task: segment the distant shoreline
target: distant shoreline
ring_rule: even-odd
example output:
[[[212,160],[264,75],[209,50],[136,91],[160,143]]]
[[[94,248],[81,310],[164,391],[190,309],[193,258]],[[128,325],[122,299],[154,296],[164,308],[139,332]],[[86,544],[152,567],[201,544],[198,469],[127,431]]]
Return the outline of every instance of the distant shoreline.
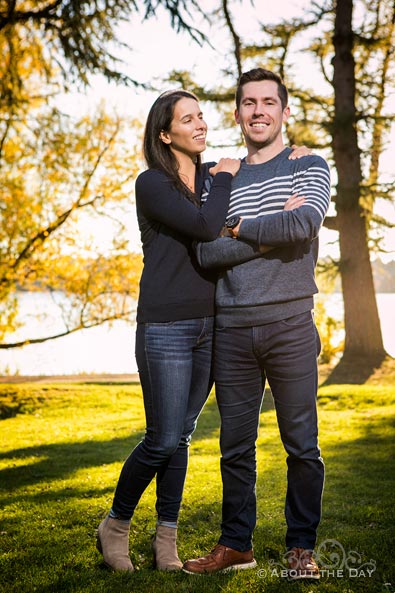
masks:
[[[0,376],[0,384],[9,383],[25,383],[40,382],[44,383],[63,382],[101,383],[139,383],[139,376],[137,372],[132,374],[86,374],[64,375],[38,375],[26,376],[18,375]]]
[[[0,384],[46,383],[89,383],[93,384],[97,383],[110,384],[140,384],[139,373],[133,373],[116,374],[106,373],[99,374],[92,373],[80,373],[82,374],[59,375],[0,375]],[[395,357],[389,355],[380,367],[372,372],[371,376],[365,382],[375,384],[381,383],[395,386]],[[336,363],[330,364],[318,364],[319,380],[319,385],[322,385],[328,377],[336,365]],[[353,383],[345,378],[344,383]]]
[[[113,374],[109,373],[97,374],[90,374],[51,375],[8,375],[0,376],[0,384],[43,383],[53,383],[55,382],[68,383],[140,383],[139,374],[137,373],[125,374]],[[320,365],[319,370],[320,380],[322,381],[328,374],[331,367],[328,365]]]

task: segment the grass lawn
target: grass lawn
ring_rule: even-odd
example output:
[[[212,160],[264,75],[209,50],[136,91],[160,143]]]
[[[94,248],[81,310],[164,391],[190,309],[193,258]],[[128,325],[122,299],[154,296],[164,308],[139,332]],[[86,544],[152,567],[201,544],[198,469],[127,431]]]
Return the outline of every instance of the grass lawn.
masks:
[[[132,560],[137,569],[133,574],[113,573],[105,568],[95,547],[95,529],[110,507],[114,488],[124,459],[143,435],[144,419],[140,387],[136,384],[32,383],[0,385],[0,509],[0,591],[6,593],[144,593],[265,592],[390,593],[395,592],[394,509],[394,435],[395,382],[382,380],[361,386],[347,385],[321,387],[319,394],[320,441],[327,472],[318,547],[324,576],[319,583],[289,583],[281,578],[285,526],[283,512],[286,466],[270,395],[266,396],[262,411],[258,451],[258,525],[253,539],[258,569],[233,574],[198,577],[181,573],[165,574],[153,570],[150,542],[155,527],[154,484],[146,491],[133,519],[130,542]],[[210,551],[218,539],[221,507],[218,440],[219,422],[215,399],[211,396],[200,418],[191,449],[190,464],[179,528],[179,553],[183,560]]]

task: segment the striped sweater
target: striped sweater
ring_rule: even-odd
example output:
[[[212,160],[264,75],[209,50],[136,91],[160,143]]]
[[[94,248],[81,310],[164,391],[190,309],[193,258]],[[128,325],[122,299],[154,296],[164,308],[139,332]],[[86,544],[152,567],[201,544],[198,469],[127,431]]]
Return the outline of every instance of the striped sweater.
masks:
[[[216,291],[217,325],[222,326],[249,326],[270,323],[313,309],[313,296],[317,291],[314,275],[314,270],[318,254],[318,234],[330,202],[330,177],[327,163],[321,157],[314,155],[295,160],[288,160],[291,149],[285,148],[280,154],[264,164],[250,165],[243,161],[239,172],[232,182],[232,190],[228,216],[239,215],[243,218],[238,239],[220,238],[208,243],[199,243],[196,250],[199,263],[206,268],[220,268]],[[305,196],[306,200],[303,206],[293,211],[283,211],[286,200],[295,193]],[[274,249],[261,255],[259,245],[270,245]]]

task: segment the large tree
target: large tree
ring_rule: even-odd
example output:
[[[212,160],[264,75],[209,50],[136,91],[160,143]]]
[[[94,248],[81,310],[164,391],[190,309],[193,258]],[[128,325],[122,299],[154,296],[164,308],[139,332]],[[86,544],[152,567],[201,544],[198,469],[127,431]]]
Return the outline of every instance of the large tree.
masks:
[[[369,26],[367,38],[362,38],[358,43],[357,32],[353,27],[353,0],[336,0],[335,21],[332,39],[334,49],[333,64],[333,78],[334,102],[332,143],[334,160],[337,172],[336,213],[334,228],[339,232],[340,252],[340,270],[344,303],[345,345],[342,363],[337,370],[336,375],[348,372],[357,365],[359,373],[363,375],[382,362],[385,356],[375,295],[369,249],[369,226],[378,185],[378,158],[382,144],[383,116],[382,111],[388,82],[387,77],[390,48],[393,53],[395,7],[383,2],[376,3],[376,20]],[[365,168],[361,154],[363,139],[359,139],[363,129],[358,123],[361,118],[366,129],[367,118],[371,118],[370,167]],[[366,50],[368,41],[376,46],[374,52],[376,75],[367,69],[372,57]],[[356,61],[360,55],[366,58],[364,70],[356,68]],[[370,94],[377,89],[377,94],[369,100],[374,104],[367,109],[367,88]],[[365,77],[371,80],[368,88]],[[384,9],[389,9],[389,13],[385,16]]]

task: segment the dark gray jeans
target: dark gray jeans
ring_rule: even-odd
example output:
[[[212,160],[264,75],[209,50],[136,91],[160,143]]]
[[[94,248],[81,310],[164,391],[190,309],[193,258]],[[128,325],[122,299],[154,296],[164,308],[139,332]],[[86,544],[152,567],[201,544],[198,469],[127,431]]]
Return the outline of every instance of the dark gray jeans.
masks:
[[[288,483],[285,506],[285,512],[287,524],[286,546],[313,549],[316,541],[316,532],[321,516],[321,502],[324,480],[324,466],[318,445],[316,398],[317,390],[317,358],[320,348],[320,341],[310,310],[288,319],[256,327],[238,327],[217,328],[215,336],[214,374],[217,400],[221,416],[221,468],[223,487],[222,532],[219,543],[240,551],[251,550],[253,532],[256,522],[256,443],[260,413],[266,378],[272,390],[282,442],[287,453]]]

